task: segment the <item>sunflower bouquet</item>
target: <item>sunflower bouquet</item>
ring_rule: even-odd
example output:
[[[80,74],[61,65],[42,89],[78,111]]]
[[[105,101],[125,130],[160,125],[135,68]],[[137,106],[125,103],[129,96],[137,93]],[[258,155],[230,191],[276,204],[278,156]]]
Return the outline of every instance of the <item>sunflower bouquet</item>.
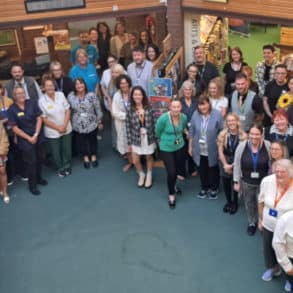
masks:
[[[277,107],[282,109],[286,109],[293,103],[293,99],[292,95],[289,94],[289,93],[286,93],[282,94],[278,100],[277,105]]]

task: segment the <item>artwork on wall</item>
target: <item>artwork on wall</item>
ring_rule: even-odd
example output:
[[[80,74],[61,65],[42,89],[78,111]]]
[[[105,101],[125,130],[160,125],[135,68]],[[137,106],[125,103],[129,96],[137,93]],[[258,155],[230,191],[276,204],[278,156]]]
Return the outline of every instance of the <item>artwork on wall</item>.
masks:
[[[16,45],[16,41],[15,32],[14,30],[0,30],[0,46],[11,46]]]
[[[37,55],[41,54],[45,54],[49,53],[49,51],[48,42],[46,37],[35,37],[34,40],[35,47],[36,53]]]

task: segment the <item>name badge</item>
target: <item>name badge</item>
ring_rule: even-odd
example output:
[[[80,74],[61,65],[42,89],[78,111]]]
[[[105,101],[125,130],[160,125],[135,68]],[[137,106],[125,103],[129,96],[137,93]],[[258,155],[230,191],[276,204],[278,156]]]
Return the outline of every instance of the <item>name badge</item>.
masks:
[[[246,120],[246,116],[244,115],[240,115],[239,117],[240,121],[245,121]]]
[[[81,117],[87,117],[87,113],[81,113],[81,115],[80,113]]]
[[[251,172],[251,178],[254,179],[258,179],[259,177],[259,173],[257,172]]]
[[[16,115],[19,117],[24,116],[24,112],[20,112]]]
[[[48,105],[47,109],[48,107],[48,111],[49,110],[53,109],[53,105]]]
[[[189,127],[190,129],[191,124],[189,121],[187,124],[188,129]]]
[[[203,139],[199,139],[199,143],[201,144],[205,144],[206,142],[207,141]]]
[[[269,211],[269,215],[273,217],[277,217],[278,215],[278,211],[274,209],[271,209],[270,207]]]

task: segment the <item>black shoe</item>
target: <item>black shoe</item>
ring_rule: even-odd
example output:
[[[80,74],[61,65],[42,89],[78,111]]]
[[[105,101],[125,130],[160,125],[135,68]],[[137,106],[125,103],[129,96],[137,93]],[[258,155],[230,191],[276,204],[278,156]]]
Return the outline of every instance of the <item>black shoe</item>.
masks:
[[[171,209],[175,209],[176,205],[176,200],[172,201],[170,200],[168,201],[169,205],[170,210]]]
[[[42,178],[40,178],[37,183],[38,184],[44,186],[48,185],[48,184],[47,180],[46,180]]]
[[[90,167],[90,162],[84,162],[83,165],[84,163],[84,168],[87,169],[91,168]]]
[[[175,186],[175,194],[178,195],[182,195],[182,191],[179,187]]]
[[[32,188],[34,187],[30,187],[29,189],[32,194],[36,196],[40,195],[41,193],[36,187]]]
[[[231,213],[231,204],[230,203],[226,203],[224,207],[223,208],[223,212],[226,213]]]
[[[98,161],[96,160],[91,162],[93,168],[97,168],[98,166]]]
[[[236,213],[238,209],[238,205],[234,203],[233,202],[230,209],[230,213],[231,215]]]
[[[257,229],[256,224],[249,224],[247,228],[247,234],[250,236],[254,236],[254,235],[256,231],[256,227]]]

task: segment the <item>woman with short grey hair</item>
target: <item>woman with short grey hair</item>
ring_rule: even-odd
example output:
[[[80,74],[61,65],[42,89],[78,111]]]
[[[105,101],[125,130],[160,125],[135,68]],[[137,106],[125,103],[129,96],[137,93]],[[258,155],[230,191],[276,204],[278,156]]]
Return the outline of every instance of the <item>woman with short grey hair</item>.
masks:
[[[292,182],[293,176],[293,166],[290,160],[286,159],[282,159],[274,162],[274,174],[268,176],[263,179],[261,183],[259,196],[258,199],[258,207],[259,213],[258,228],[262,231],[263,239],[263,248],[265,263],[267,270],[263,273],[262,278],[265,281],[270,281],[274,277],[279,276],[281,272],[274,250],[272,246],[272,241],[276,225],[278,218],[282,216],[285,213],[293,210],[293,186]]]

